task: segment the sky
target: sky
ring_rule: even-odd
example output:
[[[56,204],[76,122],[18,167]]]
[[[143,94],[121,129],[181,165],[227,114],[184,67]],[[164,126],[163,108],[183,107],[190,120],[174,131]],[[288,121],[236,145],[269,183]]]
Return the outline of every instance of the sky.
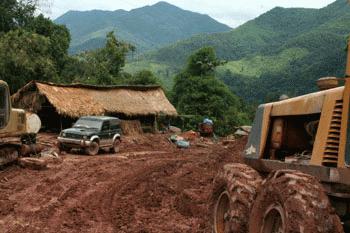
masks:
[[[277,6],[287,7],[321,8],[335,1],[336,0],[239,0],[165,0],[169,3],[177,6],[183,9],[205,14],[207,14],[218,21],[226,24],[234,28],[249,20],[254,18],[267,11]],[[53,19],[58,17],[66,12],[70,10],[78,10],[82,11],[96,9],[113,11],[119,9],[129,10],[148,5],[152,5],[158,2],[160,0],[79,0],[73,1],[71,0],[43,0],[44,3],[42,8],[46,15]]]

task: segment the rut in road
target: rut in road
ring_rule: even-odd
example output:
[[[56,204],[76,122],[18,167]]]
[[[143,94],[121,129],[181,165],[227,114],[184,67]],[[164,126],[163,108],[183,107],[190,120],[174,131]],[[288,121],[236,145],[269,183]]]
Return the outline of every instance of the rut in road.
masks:
[[[149,153],[138,153],[126,159],[122,157],[107,155],[89,157],[76,155],[65,155],[63,164],[55,166],[43,171],[34,171],[13,166],[8,168],[0,173],[0,232],[33,233],[70,232],[68,233],[87,232],[125,233],[134,232],[138,233],[183,232],[209,232],[209,225],[208,200],[211,194],[213,178],[222,165],[232,161],[236,162],[240,160],[239,153],[243,149],[245,141],[239,140],[229,148],[224,148],[219,144],[214,144],[207,148],[192,148],[188,150],[180,150],[173,147],[162,147],[151,153],[155,149],[143,144],[143,150]],[[131,155],[134,149],[130,146]]]

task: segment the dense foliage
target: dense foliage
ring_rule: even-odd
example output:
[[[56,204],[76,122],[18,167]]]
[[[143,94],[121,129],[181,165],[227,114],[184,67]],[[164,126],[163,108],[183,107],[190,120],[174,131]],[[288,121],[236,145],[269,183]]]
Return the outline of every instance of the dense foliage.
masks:
[[[35,3],[35,1],[26,0],[28,1],[22,0],[19,1],[15,0],[1,0],[0,5],[0,34],[2,34],[21,27],[25,27],[33,18],[33,14],[34,14],[36,8]]]
[[[50,55],[50,43],[49,39],[41,35],[18,29],[18,30],[9,32],[0,38],[0,78],[8,82],[12,91],[14,91],[23,86],[29,81],[38,79],[48,81],[56,77],[56,70],[54,62]]]
[[[187,66],[186,71],[192,75],[199,76],[211,74],[214,72],[215,68],[223,63],[216,58],[216,55],[214,49],[210,47],[204,47],[193,54],[189,57]]]
[[[252,108],[245,105],[240,98],[250,102],[248,106],[276,100],[282,94],[293,96],[316,90],[315,80],[323,76],[343,76],[346,56],[344,49],[347,37],[350,33],[350,9],[345,0],[339,0],[322,9],[292,9],[276,8],[245,24],[229,32],[206,35],[199,35],[136,58],[128,63],[127,58],[132,59],[136,48],[147,49],[157,47],[202,31],[224,31],[229,29],[205,16],[183,11],[166,3],[161,3],[129,12],[118,11],[112,13],[97,11],[79,13],[70,12],[56,22],[70,21],[73,34],[73,43],[66,27],[55,23],[41,15],[35,14],[35,0],[5,0],[0,2],[0,79],[9,82],[12,93],[32,79],[65,83],[140,85],[164,85],[175,106],[180,113],[187,116],[196,116],[190,121],[192,127],[205,117],[210,117],[215,121],[217,132],[222,135],[232,132],[235,125],[248,123],[253,113]],[[68,52],[70,44],[86,50],[85,46],[99,48],[71,56]],[[164,21],[166,28],[154,27],[155,17]],[[111,26],[111,21],[119,23],[118,17],[125,19],[124,24]],[[106,16],[104,23],[96,19]],[[135,46],[122,41],[126,40],[134,42]],[[114,28],[118,26],[118,38]],[[169,38],[158,32],[163,31]]]
[[[161,83],[157,77],[150,71],[146,70],[139,71],[133,75],[127,73],[122,70],[125,65],[125,61],[127,54],[135,49],[134,46],[117,40],[113,32],[109,32],[107,36],[105,47],[71,57],[67,63],[62,73],[62,79],[66,82],[75,82],[92,84],[109,85],[117,84],[124,85],[160,85]]]
[[[105,35],[109,30],[114,30],[123,41],[127,41],[135,45],[139,51],[144,51],[161,47],[192,36],[203,33],[221,32],[231,30],[228,26],[224,25],[205,15],[183,10],[165,2],[160,2],[151,6],[147,6],[129,11],[117,10],[119,11],[100,11],[96,10],[83,12],[71,11],[58,18],[55,22],[59,24],[64,24],[69,28],[72,34],[72,43],[71,52],[76,53],[103,47],[105,40]]]
[[[0,10],[3,14],[0,15],[0,78],[6,81],[10,84],[11,92],[14,92],[31,80],[52,81],[64,83],[70,83],[74,82],[105,85],[114,84],[162,84],[150,71],[141,71],[133,76],[122,71],[125,65],[127,54],[136,50],[133,45],[118,40],[113,32],[107,33],[104,47],[74,56],[70,56],[68,53],[70,42],[70,34],[67,28],[64,26],[56,24],[42,15],[35,15],[36,1],[26,0],[5,0],[0,3]]]
[[[126,80],[126,82],[124,83],[131,85],[159,85],[163,84],[161,82],[151,71],[147,70],[141,70],[132,76],[130,79]]]
[[[180,113],[186,115],[192,115],[205,117],[209,117],[215,120],[216,128],[216,132],[222,135],[232,132],[234,127],[248,122],[248,116],[244,113],[242,104],[237,96],[233,94],[225,84],[213,75],[213,69],[221,63],[216,57],[214,50],[208,46],[197,51],[189,57],[187,66],[185,70],[175,78],[175,83],[172,91],[173,95],[173,102]]]
[[[47,37],[49,40],[49,51],[53,60],[54,60],[58,72],[60,73],[66,63],[68,56],[67,51],[69,47],[71,38],[70,39],[70,34],[68,30],[65,26],[54,24],[50,19],[46,18],[42,15],[40,15],[32,19],[28,24],[26,29],[34,33]]]
[[[144,60],[152,64],[157,64],[162,69],[172,70],[176,67],[184,66],[187,57],[196,50],[204,46],[212,46],[216,51],[220,59],[224,59],[229,62],[217,69],[217,75],[228,84],[233,91],[246,100],[253,102],[262,103],[272,95],[277,96],[285,93],[292,96],[308,93],[317,89],[315,82],[318,78],[326,76],[343,76],[346,56],[344,49],[346,42],[346,38],[350,33],[350,7],[346,0],[338,0],[323,9],[286,9],[278,7],[239,27],[230,32],[207,35],[200,35],[174,44],[145,55]],[[146,67],[146,62],[139,61],[131,64],[136,67],[141,64]],[[162,79],[169,78],[163,75]]]
[[[70,42],[70,36],[68,30],[63,26],[56,25],[50,20],[41,15],[35,17],[36,1],[27,0],[27,1],[22,0],[18,1],[14,0],[3,0],[0,5],[0,78],[10,83],[11,91],[15,91],[22,86],[31,80],[39,80],[52,81],[57,80],[60,73],[67,60],[67,52]]]
[[[125,65],[125,59],[128,52],[134,49],[134,47],[126,43],[118,41],[113,32],[107,33],[107,40],[105,46],[106,47],[81,54],[73,59],[74,66],[81,66],[81,69],[72,68],[78,73],[74,74],[68,72],[72,67],[68,66],[68,71],[65,71],[65,73],[70,73],[71,77],[76,77],[75,82],[85,82],[93,84],[99,84],[106,85],[115,84],[118,76],[119,76],[123,66]]]

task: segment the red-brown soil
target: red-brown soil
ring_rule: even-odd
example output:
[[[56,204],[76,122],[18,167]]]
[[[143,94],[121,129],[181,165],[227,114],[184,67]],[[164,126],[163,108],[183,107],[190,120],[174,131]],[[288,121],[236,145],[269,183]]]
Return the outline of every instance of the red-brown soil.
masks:
[[[21,168],[15,165],[0,170],[0,232],[26,233],[73,232],[115,233],[133,232],[137,233],[166,232],[192,233],[197,232],[211,232],[208,207],[212,188],[212,182],[218,170],[224,163],[240,161],[240,155],[245,143],[245,139],[238,140],[226,146],[220,143],[192,145],[190,149],[178,149],[168,141],[165,134],[140,136],[136,138],[128,138],[122,142],[120,154],[114,155],[105,153],[98,156],[89,157],[84,155],[70,154],[63,156],[63,163],[50,165],[49,169],[39,171]],[[40,139],[47,145],[55,138],[42,135]]]

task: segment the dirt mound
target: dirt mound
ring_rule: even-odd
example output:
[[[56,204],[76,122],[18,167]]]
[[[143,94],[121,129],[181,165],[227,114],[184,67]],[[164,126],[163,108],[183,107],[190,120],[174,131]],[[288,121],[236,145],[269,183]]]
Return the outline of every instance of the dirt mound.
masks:
[[[123,120],[121,123],[121,127],[124,135],[138,135],[143,133],[140,121],[136,120]]]
[[[225,162],[240,162],[239,152],[243,150],[245,139],[236,141],[227,147],[214,143],[205,147],[192,147],[186,150],[177,148],[167,140],[168,135],[148,135],[137,137],[125,137],[122,143],[120,155],[104,154],[90,157],[78,155],[66,155],[62,163],[46,170],[40,171],[25,169],[12,166],[0,172],[0,229],[4,232],[28,233],[49,232],[116,232],[120,233],[133,232],[139,233],[178,232],[210,232],[208,206],[212,188],[212,181],[218,170]]]

